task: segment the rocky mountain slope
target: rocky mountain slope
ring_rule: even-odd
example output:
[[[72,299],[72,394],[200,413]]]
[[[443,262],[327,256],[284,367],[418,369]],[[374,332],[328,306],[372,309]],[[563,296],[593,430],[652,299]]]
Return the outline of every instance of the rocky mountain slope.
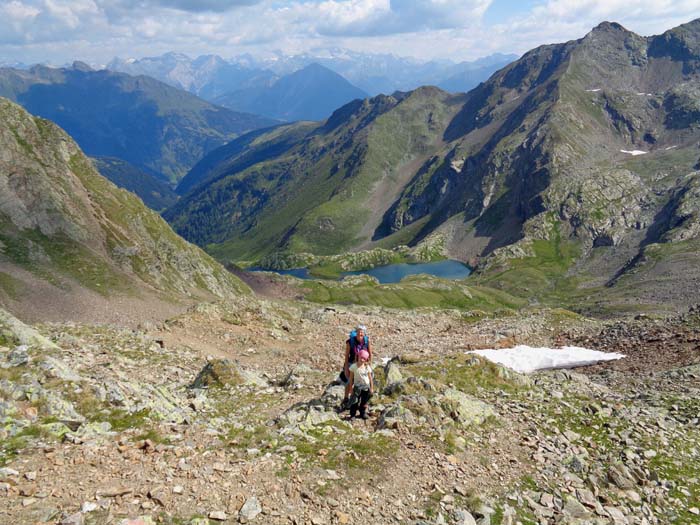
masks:
[[[466,324],[458,312],[414,311],[340,307],[322,308],[305,302],[265,301],[248,295],[227,303],[201,304],[165,322],[134,330],[74,323],[27,326],[0,310],[0,495],[0,521],[18,524],[211,525],[215,523],[477,525],[539,524],[556,525],[690,525],[700,523],[700,434],[698,430],[698,356],[693,350],[700,340],[698,311],[666,319],[607,323],[546,310],[523,311],[520,315]],[[628,354],[624,359],[577,370],[554,370],[524,376],[464,353],[470,348],[552,344],[571,340]],[[340,365],[340,344],[358,317],[368,324],[375,347],[376,392],[370,404],[370,420],[350,420],[335,411],[344,389],[334,382]]]
[[[441,147],[443,130],[461,107],[463,97],[450,95],[435,88],[423,88],[414,92],[354,102],[338,110],[324,123],[293,124],[253,138],[243,137],[201,160],[206,169],[196,166],[183,181],[183,187],[194,189],[164,215],[181,235],[200,244],[221,244],[221,250],[241,258],[252,257],[278,250],[307,251],[324,254],[337,253],[368,240],[381,222],[383,214],[421,165]]]
[[[214,99],[215,103],[234,110],[257,114],[285,121],[310,120],[321,120],[326,118],[337,108],[355,99],[363,99],[367,97],[366,93],[353,85],[341,76],[325,67],[314,63],[276,80],[269,86],[262,87],[258,86],[231,91]]]
[[[296,125],[254,138],[246,148],[216,151],[217,161],[193,172],[201,183],[165,215],[178,232],[224,258],[254,259],[273,252],[309,252],[321,254],[439,239],[448,255],[465,260],[481,260],[481,270],[500,276],[500,285],[528,295],[528,288],[589,289],[589,297],[602,290],[625,303],[628,289],[661,301],[673,299],[678,283],[698,283],[699,201],[695,198],[698,181],[700,128],[697,85],[700,78],[700,19],[653,37],[641,37],[614,23],[603,23],[579,40],[536,48],[464,96],[454,96],[429,88],[348,105],[336,111],[327,122],[304,129]],[[525,266],[530,274],[547,263],[553,271],[517,283]]]
[[[145,207],[141,200],[102,177],[69,136],[52,122],[29,114],[19,106],[5,99],[0,99],[0,301],[5,305],[34,317],[45,309],[60,317],[62,309],[80,308],[79,291],[102,297],[139,299],[153,296],[173,300],[189,297],[228,296],[244,292],[247,288],[202,251],[177,236],[158,214]]]
[[[157,172],[176,182],[205,154],[246,131],[272,125],[274,121],[253,115],[239,113],[213,105],[189,93],[169,86],[152,78],[105,71],[95,71],[83,64],[77,63],[71,68],[58,69],[38,66],[25,70],[0,68],[0,95],[20,104],[32,113],[56,122],[70,134],[88,155],[117,157],[145,170]]]

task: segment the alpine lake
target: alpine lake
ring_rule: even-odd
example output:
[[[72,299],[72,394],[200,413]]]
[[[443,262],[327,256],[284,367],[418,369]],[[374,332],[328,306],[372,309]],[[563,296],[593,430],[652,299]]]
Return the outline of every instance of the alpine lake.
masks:
[[[460,261],[452,260],[444,260],[428,263],[403,263],[386,265],[364,270],[342,272],[340,279],[348,276],[365,274],[376,278],[382,284],[398,283],[405,277],[411,275],[426,274],[445,279],[456,280],[468,277],[471,273],[471,269]],[[270,270],[252,266],[248,271],[268,271],[284,275],[290,275],[302,279],[319,279],[310,273],[308,268],[299,268],[283,270]]]

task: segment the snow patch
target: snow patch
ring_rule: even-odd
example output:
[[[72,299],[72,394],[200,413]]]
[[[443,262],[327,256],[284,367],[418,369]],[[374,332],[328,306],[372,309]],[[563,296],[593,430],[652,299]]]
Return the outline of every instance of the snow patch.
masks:
[[[519,345],[509,349],[491,349],[471,351],[466,353],[477,354],[493,362],[512,369],[521,373],[530,373],[541,370],[560,368],[570,368],[589,365],[604,361],[615,360],[623,358],[625,354],[601,352],[580,347],[567,346],[559,349],[555,349],[543,347],[537,348],[524,345]]]
[[[620,150],[620,152],[632,155],[632,156],[636,156],[641,155],[649,153],[648,152],[640,150]]]
[[[589,92],[597,92],[601,91],[601,88],[596,88],[594,89],[587,89],[584,91]]]
[[[666,147],[665,150],[666,151],[679,147],[676,145],[671,145],[673,146]]]

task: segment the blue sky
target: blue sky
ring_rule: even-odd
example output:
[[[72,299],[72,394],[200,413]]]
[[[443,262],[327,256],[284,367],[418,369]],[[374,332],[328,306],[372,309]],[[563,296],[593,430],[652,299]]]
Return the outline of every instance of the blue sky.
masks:
[[[517,1],[509,0],[494,0],[485,12],[483,21],[486,26],[490,26],[496,24],[505,22],[509,18],[526,15],[532,9],[534,2],[530,0]]]
[[[379,52],[428,59],[470,60],[496,52],[521,53],[539,45],[579,38],[603,20],[616,21],[633,31],[644,35],[655,34],[700,16],[700,0],[288,0],[0,0],[0,63],[19,62],[45,62],[60,64],[79,59],[96,64],[105,63],[116,55],[122,58],[152,56],[173,50],[191,55],[214,53],[226,58],[245,53],[263,55],[278,52],[294,54],[316,49],[336,47],[374,53]]]

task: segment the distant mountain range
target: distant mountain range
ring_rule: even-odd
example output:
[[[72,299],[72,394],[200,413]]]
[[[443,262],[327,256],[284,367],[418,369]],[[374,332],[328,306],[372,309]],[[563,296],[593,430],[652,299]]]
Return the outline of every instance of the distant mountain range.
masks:
[[[280,75],[288,74],[312,63],[318,63],[334,71],[371,95],[384,94],[391,94],[396,91],[409,91],[422,86],[433,85],[452,92],[466,92],[487,79],[496,71],[519,57],[517,55],[496,53],[473,61],[454,62],[450,60],[441,60],[423,61],[410,57],[399,57],[389,54],[362,53],[340,48],[333,48],[314,51],[298,55],[289,56],[280,54],[267,59],[253,60],[249,57],[235,57],[230,61],[240,60],[259,69],[268,69]],[[463,83],[457,80],[463,75]]]
[[[621,302],[631,300],[624,292],[634,287],[634,301],[645,296],[672,302],[679,289],[698,288],[700,272],[700,19],[656,36],[643,38],[614,23],[602,23],[582,39],[535,48],[465,95],[453,95],[433,87],[348,103],[323,123],[298,123],[240,138],[205,157],[179,184],[184,197],[164,214],[178,232],[225,260],[258,260],[266,255],[307,252],[321,255],[368,248],[427,243],[442,246],[445,254],[465,260],[480,260],[480,273],[498,276],[498,283],[521,296],[545,290],[567,290],[567,300],[614,292]]]
[[[106,65],[107,69],[133,74],[147,75],[191,92],[211,101],[232,92],[269,87],[282,78],[314,64],[320,65],[340,75],[352,84],[370,95],[390,94],[396,91],[408,91],[424,85],[436,85],[450,91],[465,92],[488,78],[492,73],[516,59],[517,55],[494,54],[474,61],[456,63],[448,60],[423,62],[412,58],[403,58],[392,55],[362,53],[341,49],[328,49],[290,56],[280,54],[272,57],[257,59],[249,55],[242,55],[225,60],[215,55],[205,55],[192,59],[181,53],[167,53],[161,56],[127,60],[116,58]]]
[[[36,115],[52,120],[68,131],[89,155],[114,157],[124,160],[145,171],[161,173],[170,181],[177,181],[206,153],[247,131],[276,124],[272,119],[236,112],[214,105],[188,93],[146,76],[135,76],[103,70],[95,71],[85,64],[77,62],[70,68],[54,68],[35,66],[27,70],[0,67],[0,95],[17,102]]]
[[[355,99],[365,99],[368,94],[352,85],[341,76],[327,68],[318,64],[310,64],[302,69],[282,77],[268,87],[252,87],[231,92],[214,99],[215,103],[234,110],[257,114],[286,121],[307,120],[323,120],[329,117],[335,109]]]
[[[232,91],[258,87],[270,87],[280,76],[270,70],[228,62],[216,55],[203,55],[193,59],[181,53],[170,52],[160,56],[137,59],[125,59],[115,58],[106,65],[106,69],[133,75],[146,75],[178,88],[188,91],[210,101]]]

